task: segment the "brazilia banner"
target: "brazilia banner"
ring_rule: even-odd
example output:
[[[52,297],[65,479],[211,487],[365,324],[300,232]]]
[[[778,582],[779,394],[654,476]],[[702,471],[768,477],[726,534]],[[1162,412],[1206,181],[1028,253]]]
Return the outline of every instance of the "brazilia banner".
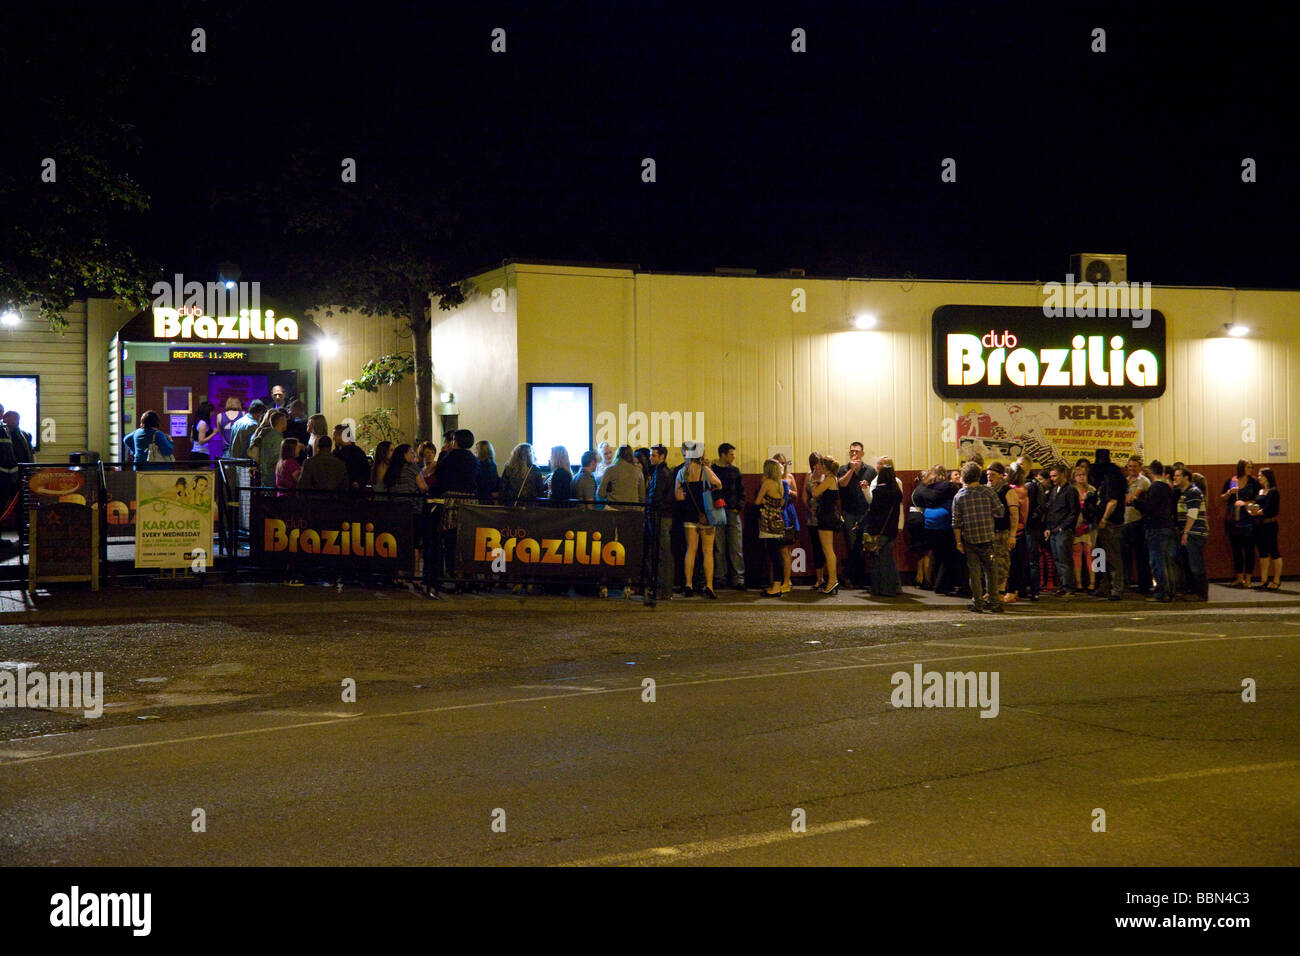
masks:
[[[596,510],[577,508],[461,506],[458,511],[456,566],[458,573],[500,574],[506,577],[545,577],[590,580],[625,580],[640,576],[644,531],[644,516],[639,507],[630,511]]]
[[[254,563],[266,567],[346,568],[356,572],[392,573],[400,568],[409,570],[414,564],[414,516],[411,499],[367,500],[352,497],[303,494],[278,496],[254,493],[251,512],[251,547]]]

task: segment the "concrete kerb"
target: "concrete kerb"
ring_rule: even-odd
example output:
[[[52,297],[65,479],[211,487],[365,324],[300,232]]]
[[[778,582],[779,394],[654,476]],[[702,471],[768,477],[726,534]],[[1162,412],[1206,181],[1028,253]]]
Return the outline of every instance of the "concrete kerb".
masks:
[[[22,591],[0,592],[0,625],[110,624],[124,621],[254,617],[302,606],[328,611],[428,614],[489,612],[559,615],[596,609],[595,598],[491,593],[446,596],[437,602],[403,590],[354,588],[341,593],[327,587],[288,588],[282,585],[251,583],[184,592],[185,603],[165,608],[143,599],[152,593],[137,588],[94,595],[97,605],[86,607],[88,594],[61,593],[32,600]],[[640,597],[630,600],[614,597],[599,601],[601,613],[677,613],[694,609],[724,611],[727,607],[764,608],[783,615],[805,611],[866,612],[877,611],[914,613],[944,611],[969,619],[966,600],[907,593],[895,599],[876,599],[850,591],[830,600],[814,597],[761,601],[724,592],[718,603],[678,599],[647,608]],[[1205,603],[1176,601],[1171,604],[1148,604],[1136,598],[1113,604],[1088,598],[1053,599],[1009,605],[1003,619],[1049,617],[1075,613],[1130,615],[1136,610],[1192,612],[1211,609],[1300,607],[1300,597],[1258,597],[1229,591],[1230,597]]]

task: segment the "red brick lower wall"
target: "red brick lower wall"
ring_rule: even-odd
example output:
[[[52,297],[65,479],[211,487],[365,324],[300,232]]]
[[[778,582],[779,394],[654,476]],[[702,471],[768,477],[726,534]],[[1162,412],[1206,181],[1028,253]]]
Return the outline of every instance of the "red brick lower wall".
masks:
[[[1205,475],[1208,491],[1210,536],[1205,549],[1206,570],[1210,580],[1233,579],[1231,554],[1224,529],[1225,505],[1218,497],[1222,486],[1235,472],[1235,463],[1220,465],[1189,464],[1193,470]],[[1279,524],[1279,545],[1286,573],[1300,573],[1300,536],[1294,533],[1300,517],[1300,463],[1271,464],[1281,493]],[[762,479],[760,475],[748,474],[744,476],[747,502],[743,515],[745,558],[749,579],[753,584],[765,580],[765,560],[757,533],[757,509],[752,503]],[[906,576],[915,570],[915,562],[908,554],[905,535],[895,541],[895,557],[900,571]],[[811,576],[812,564],[807,522],[808,515],[801,502],[796,502],[802,529],[797,545],[809,553],[807,576]],[[919,472],[909,471],[898,474],[909,497]],[[844,557],[842,536],[837,536],[837,556]],[[807,475],[798,474],[798,487],[803,488]]]

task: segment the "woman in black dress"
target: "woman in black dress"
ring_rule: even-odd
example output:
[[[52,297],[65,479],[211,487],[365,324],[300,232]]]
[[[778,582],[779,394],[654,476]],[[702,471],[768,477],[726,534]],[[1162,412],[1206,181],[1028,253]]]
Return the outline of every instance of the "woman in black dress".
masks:
[[[1259,551],[1261,583],[1257,590],[1280,590],[1283,563],[1278,544],[1278,516],[1280,505],[1280,494],[1276,486],[1273,469],[1264,466],[1259,472],[1261,492],[1247,508],[1254,522],[1254,546]],[[1268,582],[1271,571],[1273,580]]]
[[[1231,587],[1239,589],[1249,588],[1254,565],[1254,520],[1247,506],[1257,498],[1261,486],[1254,475],[1254,464],[1245,459],[1237,461],[1236,474],[1225,482],[1221,496],[1226,505],[1225,530],[1232,550],[1234,570],[1236,577]]]
[[[556,446],[551,449],[550,463],[550,473],[547,484],[547,496],[549,504],[554,507],[567,507],[571,504],[573,475],[567,449],[563,446]]]
[[[894,555],[895,538],[898,532],[899,510],[902,506],[902,494],[897,485],[893,468],[889,465],[883,465],[878,472],[876,484],[864,523],[864,529],[868,534],[884,536],[884,544],[872,554],[870,580],[873,595],[881,597],[893,597],[901,594],[901,583]]]
[[[835,595],[840,587],[837,575],[837,561],[834,548],[835,536],[843,529],[843,519],[840,509],[838,482],[839,463],[830,456],[822,456],[809,480],[811,487],[809,494],[814,504],[817,521],[816,531],[825,567],[826,582],[819,592],[828,595]]]

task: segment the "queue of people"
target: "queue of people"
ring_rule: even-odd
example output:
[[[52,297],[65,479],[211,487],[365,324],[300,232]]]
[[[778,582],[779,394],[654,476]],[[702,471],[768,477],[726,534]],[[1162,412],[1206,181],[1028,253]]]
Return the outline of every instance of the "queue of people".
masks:
[[[1203,553],[1209,534],[1206,479],[1183,464],[1129,458],[1122,470],[1102,448],[1092,458],[1038,465],[1025,458],[986,466],[977,454],[956,470],[940,464],[921,472],[908,495],[888,455],[867,464],[862,443],[853,442],[844,465],[828,454],[812,453],[802,489],[783,455],[765,461],[753,503],[765,565],[760,595],[777,598],[789,593],[800,502],[807,517],[815,592],[833,596],[845,586],[889,598],[903,593],[893,547],[901,534],[916,565],[916,588],[970,599],[970,610],[1000,613],[1006,604],[1085,593],[1118,602],[1130,591],[1164,604],[1181,594],[1203,602],[1209,594]],[[530,443],[517,444],[500,470],[492,444],[463,429],[445,432],[440,445],[380,442],[368,457],[340,424],[328,435],[324,415],[307,416],[301,402],[273,408],[255,399],[245,411],[232,399],[219,415],[208,402],[200,406],[189,436],[200,455],[256,460],[254,481],[288,495],[295,490],[370,492],[446,501],[439,527],[418,530],[423,552],[441,551],[449,571],[457,501],[471,499],[485,504],[645,508],[647,564],[656,555],[658,597],[717,597],[715,586],[747,589],[742,516],[748,503],[734,445],[723,443],[711,459],[700,441],[682,443],[683,464],[669,469],[664,445],[636,449],[604,443],[579,455],[576,469],[568,448],[553,447],[542,463]],[[1280,495],[1272,470],[1242,459],[1219,493],[1238,588],[1251,588],[1257,554],[1260,568],[1258,590],[1278,590],[1283,572],[1277,529]],[[128,460],[143,468],[170,460],[174,447],[151,410],[124,441]],[[432,590],[436,575],[426,572],[425,587]]]

